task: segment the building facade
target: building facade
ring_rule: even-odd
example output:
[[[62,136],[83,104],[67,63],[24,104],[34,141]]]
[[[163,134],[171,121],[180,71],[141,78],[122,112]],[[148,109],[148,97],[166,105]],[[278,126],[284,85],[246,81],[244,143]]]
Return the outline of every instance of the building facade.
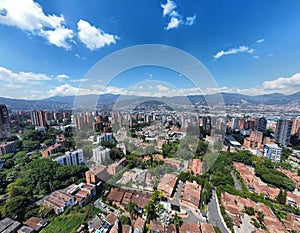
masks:
[[[281,149],[277,144],[265,144],[264,147],[264,157],[269,159],[270,160],[274,162],[280,162],[281,158],[282,151],[282,147]]]
[[[61,165],[77,165],[84,164],[85,162],[83,154],[83,150],[82,149],[78,149],[76,150],[71,152],[67,152],[63,155],[57,157],[53,159],[53,160],[57,162]]]
[[[11,132],[9,116],[8,110],[6,106],[6,105],[1,104],[0,107],[0,139],[7,138],[11,137]]]
[[[282,145],[287,146],[290,142],[292,127],[293,123],[292,120],[284,119],[279,119],[277,122],[276,127],[275,134],[274,138],[276,142],[281,144]]]

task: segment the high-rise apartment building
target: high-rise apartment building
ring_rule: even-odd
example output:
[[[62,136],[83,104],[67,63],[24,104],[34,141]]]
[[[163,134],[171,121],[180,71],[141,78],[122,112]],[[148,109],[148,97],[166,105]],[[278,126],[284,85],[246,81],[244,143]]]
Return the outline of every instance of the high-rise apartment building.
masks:
[[[291,134],[292,135],[299,134],[300,130],[300,118],[294,118],[293,121],[292,129]]]
[[[44,111],[40,110],[34,110],[30,112],[31,120],[33,124],[37,127],[45,127],[47,123],[46,119],[46,115]]]
[[[285,146],[289,144],[290,142],[290,140],[292,128],[293,123],[292,120],[282,119],[278,119],[277,122],[276,127],[275,134],[274,138],[276,142],[281,144]]]
[[[11,131],[9,117],[8,111],[6,105],[0,104],[0,139],[7,138],[11,137]]]
[[[257,130],[261,132],[265,132],[266,130],[267,121],[264,117],[260,117],[262,118],[259,118],[257,128]]]

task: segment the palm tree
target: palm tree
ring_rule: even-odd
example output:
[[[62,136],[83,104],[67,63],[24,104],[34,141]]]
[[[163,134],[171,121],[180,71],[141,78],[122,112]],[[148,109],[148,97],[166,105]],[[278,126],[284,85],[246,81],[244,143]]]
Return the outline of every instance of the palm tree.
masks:
[[[171,220],[171,222],[175,225],[176,229],[176,231],[177,233],[179,232],[179,228],[180,228],[183,222],[182,218],[181,217],[176,214],[178,213],[175,213],[175,214]]]

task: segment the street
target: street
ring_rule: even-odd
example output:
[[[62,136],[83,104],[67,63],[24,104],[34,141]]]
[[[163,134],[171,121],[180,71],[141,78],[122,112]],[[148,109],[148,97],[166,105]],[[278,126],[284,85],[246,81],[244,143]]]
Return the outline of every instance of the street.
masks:
[[[234,181],[234,185],[237,190],[242,190],[241,186],[234,173],[232,172],[231,171],[231,176],[232,176]]]
[[[216,226],[218,226],[222,233],[229,233],[224,224],[222,220],[222,216],[219,215],[220,212],[218,210],[219,207],[216,200],[217,197],[215,192],[213,189],[213,195],[210,201],[207,206],[207,211],[208,209],[207,215],[208,213],[208,219],[210,223]]]

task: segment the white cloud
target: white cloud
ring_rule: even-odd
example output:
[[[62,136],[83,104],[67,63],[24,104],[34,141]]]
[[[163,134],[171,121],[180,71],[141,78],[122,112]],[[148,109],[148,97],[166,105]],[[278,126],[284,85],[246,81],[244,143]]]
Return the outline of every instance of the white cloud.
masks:
[[[173,29],[173,28],[177,28],[179,26],[180,22],[180,20],[178,18],[174,17],[172,17],[166,28],[166,30]]]
[[[161,6],[163,9],[163,16],[169,15],[169,14],[173,12],[173,10],[177,7],[174,1],[170,0],[167,0],[167,3],[165,4],[161,4]]]
[[[186,25],[191,26],[195,23],[196,17],[196,13],[195,15],[190,17],[186,17]]]
[[[65,74],[59,74],[61,75],[57,75],[56,77],[62,79],[70,78],[69,77],[69,76]]]
[[[261,57],[257,56],[253,56],[254,58],[259,59]]]
[[[87,79],[81,78],[83,79],[76,79],[70,80],[71,82],[76,83],[81,82],[85,82],[89,80]]]
[[[3,14],[0,14],[0,23],[10,26],[13,26],[28,32],[34,35],[38,35],[48,40],[49,43],[67,49],[71,48],[69,42],[73,37],[73,33],[71,29],[65,28],[65,20],[63,15],[58,16],[53,14],[54,15],[46,15],[43,11],[42,7],[37,3],[32,0],[0,0],[0,10]]]
[[[26,72],[22,72],[17,73],[3,67],[0,67],[0,79],[2,82],[21,83],[19,82],[24,83],[32,81],[32,82],[37,81],[44,81],[51,80],[51,76],[50,78],[48,75],[40,73]]]
[[[264,90],[269,92],[270,91],[274,92],[287,93],[295,92],[300,90],[300,73],[297,73],[290,77],[280,77],[274,80],[270,81],[265,81],[262,86]]]
[[[78,36],[81,41],[86,45],[86,47],[93,51],[99,48],[101,48],[107,45],[114,44],[115,44],[117,39],[118,39],[118,36],[106,33],[100,29],[90,25],[88,22],[81,19],[82,20],[79,20],[77,24],[78,28]]]
[[[226,51],[220,51],[213,56],[216,60],[217,59],[225,55],[229,55],[239,53],[245,53],[243,52],[249,53],[253,53],[254,51],[254,49],[252,48],[250,48],[246,46],[240,46],[237,48],[232,48]]]
[[[263,43],[265,40],[266,39],[259,39],[255,42],[259,43]]]
[[[72,85],[67,84],[63,84],[63,85],[55,87],[54,89],[48,91],[48,95],[51,96],[65,96],[76,95],[79,90],[79,88],[71,86]]]
[[[65,82],[67,78],[68,80],[69,78],[69,76],[64,74],[61,74],[56,76],[56,80],[60,82]]]
[[[62,47],[67,49],[71,49],[71,45],[67,42],[67,40],[71,40],[73,37],[73,32],[71,29],[65,28],[56,28],[55,30],[51,30],[41,31],[41,34],[45,36],[49,43],[53,44],[59,47]]]

